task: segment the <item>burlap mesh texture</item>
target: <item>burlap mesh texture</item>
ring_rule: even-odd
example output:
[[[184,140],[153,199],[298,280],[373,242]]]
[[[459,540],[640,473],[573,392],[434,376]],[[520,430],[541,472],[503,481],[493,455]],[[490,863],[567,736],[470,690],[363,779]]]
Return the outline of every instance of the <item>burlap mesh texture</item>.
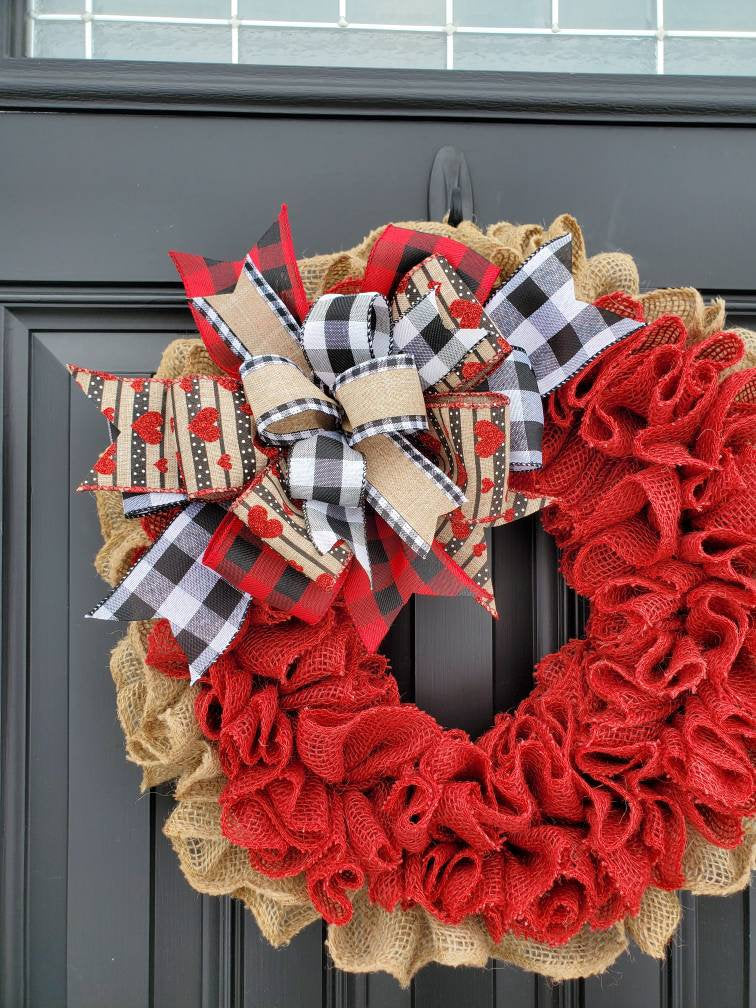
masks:
[[[200,892],[238,897],[250,908],[265,938],[275,946],[283,945],[317,917],[300,878],[270,879],[251,869],[245,852],[222,836],[217,797],[224,783],[214,748],[199,733],[192,709],[197,688],[151,669],[144,655],[149,624],[134,623],[112,653],[111,666],[128,757],[142,767],[144,789],[175,779],[176,806],[164,825],[188,882]],[[444,925],[420,908],[390,913],[370,903],[364,892],[355,895],[353,919],[345,927],[329,927],[328,948],[337,967],[354,972],[385,970],[405,986],[422,966],[433,961],[448,965],[484,965],[490,956],[558,980],[591,975],[603,971],[624,951],[630,938],[645,952],[660,958],[680,919],[679,896],[651,887],[645,894],[639,915],[602,932],[585,931],[559,948],[508,936],[496,946],[477,917],[456,926]],[[577,294],[591,300],[618,289],[638,297],[638,273],[630,257],[617,252],[586,258],[583,237],[575,221],[564,214],[547,229],[503,223],[492,226],[485,234],[466,221],[457,230],[440,223],[410,222],[404,226],[458,238],[498,264],[506,277],[544,241],[570,230],[573,236]],[[691,830],[684,862],[687,888],[696,893],[726,895],[747,886],[756,845],[756,825],[751,824],[743,843],[733,851],[717,848]],[[124,519],[118,494],[97,494],[98,512],[105,542],[96,559],[97,571],[112,585],[123,577],[138,552],[149,544],[139,522]],[[692,288],[653,291],[640,296],[649,322],[668,313],[682,316],[694,342],[723,328],[724,303],[706,304]],[[370,249],[382,229],[377,229],[351,251],[310,258],[299,263],[310,299],[334,284],[362,273]],[[177,340],[166,349],[158,374],[165,377],[217,371],[199,340]],[[753,366],[756,334],[740,329],[748,356],[738,367]]]

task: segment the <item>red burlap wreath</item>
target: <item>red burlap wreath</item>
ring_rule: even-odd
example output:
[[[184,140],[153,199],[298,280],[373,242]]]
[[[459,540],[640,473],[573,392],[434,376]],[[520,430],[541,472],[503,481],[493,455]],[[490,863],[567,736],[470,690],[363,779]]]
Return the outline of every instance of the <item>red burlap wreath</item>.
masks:
[[[227,783],[220,798],[223,832],[232,843],[246,848],[253,868],[274,878],[304,872],[313,904],[327,921],[343,925],[352,915],[349,891],[367,886],[371,900],[388,909],[418,904],[448,924],[479,913],[496,942],[506,930],[554,945],[565,942],[587,924],[598,930],[637,912],[646,887],[680,889],[687,822],[718,847],[734,847],[742,837],[742,819],[754,812],[754,743],[756,739],[753,614],[756,516],[756,375],[753,370],[720,375],[743,355],[739,338],[723,332],[691,347],[680,319],[664,316],[605,353],[549,399],[542,471],[515,478],[517,490],[555,499],[542,518],[561,550],[566,582],[592,602],[585,640],[573,640],[538,664],[532,694],[512,713],[502,713],[476,744],[462,730],[446,730],[416,706],[402,703],[384,657],[367,653],[344,612],[337,608],[314,628],[258,607],[234,650],[214,665],[196,697],[196,717],[205,736],[216,744]],[[157,624],[150,636],[148,662],[170,675],[186,676],[186,665],[165,624]],[[641,306],[622,294],[597,303],[641,319]]]

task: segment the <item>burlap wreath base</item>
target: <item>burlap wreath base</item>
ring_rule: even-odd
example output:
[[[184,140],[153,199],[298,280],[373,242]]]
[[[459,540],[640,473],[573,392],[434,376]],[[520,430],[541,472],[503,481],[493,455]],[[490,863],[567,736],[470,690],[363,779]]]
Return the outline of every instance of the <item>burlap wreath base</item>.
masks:
[[[221,832],[218,798],[225,782],[215,747],[204,738],[195,719],[194,703],[198,688],[153,669],[147,661],[147,639],[151,624],[133,623],[112,654],[111,667],[128,756],[142,768],[144,789],[174,780],[176,804],[164,827],[189,884],[202,893],[240,898],[254,915],[265,938],[275,946],[283,945],[319,915],[310,902],[302,877],[271,879],[251,869],[245,849],[232,845]],[[473,916],[455,926],[443,924],[422,909],[388,912],[370,902],[363,891],[355,894],[353,919],[345,926],[328,926],[328,948],[337,967],[354,972],[385,970],[406,986],[418,970],[433,960],[446,965],[484,965],[491,956],[557,980],[588,976],[605,970],[626,949],[631,938],[643,952],[660,958],[680,920],[679,895],[652,887],[645,892],[639,914],[598,933],[587,928],[559,948],[508,935],[495,945],[479,918]],[[496,263],[506,277],[543,242],[568,230],[572,233],[577,296],[589,300],[619,289],[642,301],[647,322],[671,313],[682,318],[693,342],[723,328],[725,303],[717,301],[707,307],[693,289],[661,290],[639,295],[637,270],[630,256],[614,253],[586,258],[583,237],[574,219],[562,215],[546,230],[537,226],[493,225],[485,234],[466,221],[456,230],[442,224],[412,222],[404,226],[454,236]],[[683,868],[687,889],[696,894],[726,895],[747,886],[756,846],[756,824],[750,823],[741,845],[729,851],[712,845],[689,826]],[[96,499],[105,542],[95,562],[99,572],[111,585],[119,581],[148,541],[140,523],[125,519],[117,495],[99,494]],[[378,230],[353,250],[302,261],[300,267],[309,299],[362,270]],[[199,340],[177,340],[167,348],[158,374],[166,377],[215,372]],[[738,330],[747,352],[738,369],[756,364],[756,334]]]

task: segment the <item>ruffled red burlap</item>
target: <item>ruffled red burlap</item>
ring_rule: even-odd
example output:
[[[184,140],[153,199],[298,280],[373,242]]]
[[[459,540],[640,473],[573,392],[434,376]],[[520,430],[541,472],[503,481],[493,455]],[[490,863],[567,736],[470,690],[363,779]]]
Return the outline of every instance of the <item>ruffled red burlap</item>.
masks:
[[[273,878],[305,873],[310,899],[326,921],[342,925],[352,917],[350,893],[366,886],[372,900],[387,909],[419,905],[449,924],[480,913],[495,942],[507,931],[557,946],[589,925],[598,930],[637,912],[646,888],[680,889],[687,821],[711,843],[730,849],[741,840],[743,818],[754,813],[756,710],[753,615],[756,592],[756,372],[720,375],[743,355],[739,338],[723,332],[690,347],[682,321],[664,316],[605,353],[549,399],[543,470],[514,479],[520,491],[556,499],[542,518],[560,548],[566,583],[592,601],[586,637],[569,643],[539,663],[534,691],[512,714],[502,714],[476,744],[460,730],[444,730],[423,710],[401,702],[385,658],[366,652],[344,611],[337,607],[315,628],[256,607],[235,649],[213,665],[196,699],[196,716],[204,735],[216,744],[227,783],[220,797],[223,833],[247,851],[253,868]],[[157,624],[150,635],[148,663],[171,675],[186,677],[186,663],[165,624]],[[618,294],[598,303],[642,319],[640,304]]]

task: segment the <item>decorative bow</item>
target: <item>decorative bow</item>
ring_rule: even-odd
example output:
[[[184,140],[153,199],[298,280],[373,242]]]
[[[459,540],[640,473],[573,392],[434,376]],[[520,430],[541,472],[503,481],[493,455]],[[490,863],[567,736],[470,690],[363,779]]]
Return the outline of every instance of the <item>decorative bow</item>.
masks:
[[[499,270],[458,241],[389,225],[373,247],[359,293],[326,293],[308,312],[284,209],[280,218],[240,264],[174,253],[200,333],[210,354],[226,374],[219,377],[195,375],[176,380],[127,378],[71,367],[75,380],[108,418],[113,439],[80,489],[120,491],[129,516],[189,502],[115,591],[91,615],[102,619],[167,617],[188,656],[193,680],[231,643],[253,598],[314,623],[340,596],[368,646],[374,649],[412,593],[470,595],[495,614],[484,528],[520,517],[541,505],[506,491],[509,468],[527,469],[539,466],[543,423],[542,397],[582,368],[594,355],[641,324],[575,299],[569,234],[545,245],[489,298]]]
[[[325,555],[340,541],[347,541],[370,579],[371,571],[366,538],[364,504],[368,503],[418,555],[428,555],[441,517],[464,503],[464,493],[404,436],[429,428],[420,377],[413,356],[394,352],[389,304],[380,294],[324,295],[312,307],[301,331],[280,302],[272,314],[267,308],[277,297],[248,256],[233,294],[192,300],[195,307],[240,360],[239,374],[262,441],[290,448],[287,463],[290,498],[303,501],[307,531],[314,546]],[[268,310],[268,325],[261,325],[259,318]],[[244,511],[244,500],[233,509]]]

